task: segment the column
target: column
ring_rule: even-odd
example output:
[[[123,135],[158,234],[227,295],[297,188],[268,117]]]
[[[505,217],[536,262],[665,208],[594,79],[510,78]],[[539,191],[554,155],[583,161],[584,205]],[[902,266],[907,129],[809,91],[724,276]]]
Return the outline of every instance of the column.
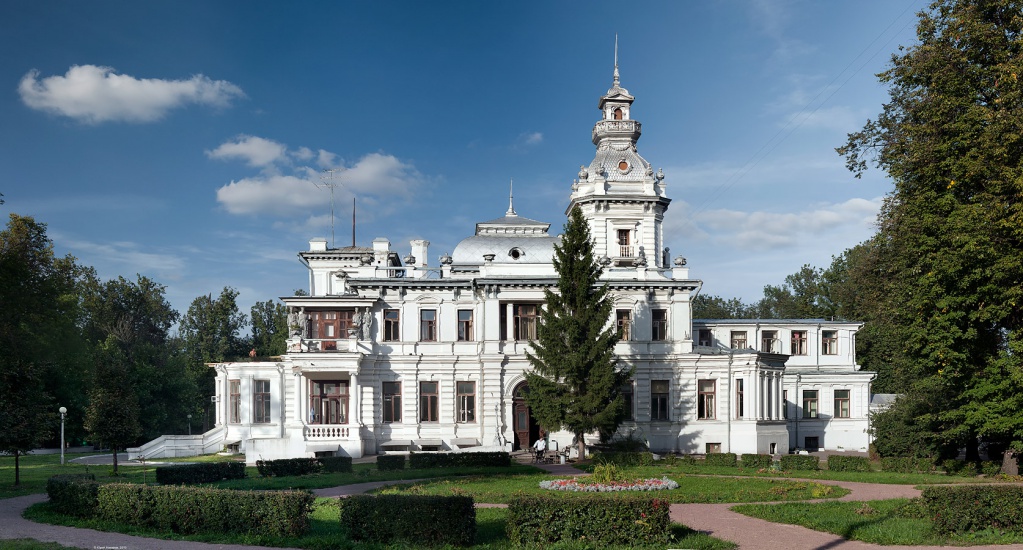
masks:
[[[352,399],[352,409],[354,412],[349,419],[349,425],[355,424],[357,431],[358,427],[362,425],[361,416],[362,418],[361,403],[361,388],[358,382],[358,375],[354,373],[350,375],[350,380]]]

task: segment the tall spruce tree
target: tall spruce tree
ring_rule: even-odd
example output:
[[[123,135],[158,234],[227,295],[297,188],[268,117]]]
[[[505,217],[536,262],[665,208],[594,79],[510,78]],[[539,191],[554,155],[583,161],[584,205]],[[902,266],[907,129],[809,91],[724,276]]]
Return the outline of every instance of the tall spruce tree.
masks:
[[[524,398],[538,422],[544,430],[566,429],[575,435],[580,456],[585,456],[585,434],[597,431],[603,438],[613,433],[626,416],[622,388],[632,375],[632,369],[618,369],[613,351],[619,337],[610,320],[613,304],[606,285],[599,281],[602,269],[595,259],[588,224],[577,206],[571,210],[560,244],[555,245],[554,265],[559,275],[556,291],[545,290],[546,307],[538,322],[537,340],[532,343],[532,351],[527,357],[534,370],[525,375],[529,390]]]

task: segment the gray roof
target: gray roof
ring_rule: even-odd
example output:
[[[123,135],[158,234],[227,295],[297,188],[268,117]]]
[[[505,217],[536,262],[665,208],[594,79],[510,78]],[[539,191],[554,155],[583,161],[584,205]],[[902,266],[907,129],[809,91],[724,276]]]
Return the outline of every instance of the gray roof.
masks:
[[[527,263],[531,264],[544,263],[552,263],[554,252],[554,245],[560,237],[555,237],[544,233],[539,235],[517,234],[489,234],[472,236],[463,240],[456,246],[452,255],[452,264],[459,264],[478,265],[484,263],[483,254],[495,254],[494,263]],[[518,250],[518,258],[513,258],[512,253],[513,248]]]

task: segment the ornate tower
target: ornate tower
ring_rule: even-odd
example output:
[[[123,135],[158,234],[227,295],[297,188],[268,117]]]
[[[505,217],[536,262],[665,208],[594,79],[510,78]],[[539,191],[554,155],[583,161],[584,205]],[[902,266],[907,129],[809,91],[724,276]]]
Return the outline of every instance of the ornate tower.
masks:
[[[630,116],[631,107],[635,98],[620,83],[616,47],[613,86],[600,98],[598,106],[603,118],[594,125],[591,138],[596,147],[596,154],[589,166],[581,166],[578,178],[573,184],[569,210],[578,205],[589,222],[596,255],[609,258],[612,265],[669,268],[662,252],[663,244],[662,220],[670,201],[665,195],[664,173],[660,170],[655,174],[650,164],[638,154],[636,144],[641,134],[641,124]]]

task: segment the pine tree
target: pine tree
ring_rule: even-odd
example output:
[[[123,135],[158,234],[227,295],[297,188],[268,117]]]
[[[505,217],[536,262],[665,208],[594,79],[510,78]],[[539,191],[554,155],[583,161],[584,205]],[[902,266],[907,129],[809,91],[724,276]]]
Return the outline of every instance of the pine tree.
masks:
[[[626,415],[621,389],[632,375],[632,369],[618,369],[613,351],[619,337],[615,328],[609,322],[613,306],[607,287],[599,281],[602,269],[595,259],[587,223],[577,206],[571,212],[560,243],[555,245],[554,265],[559,275],[556,291],[545,290],[546,308],[541,315],[537,332],[538,339],[532,343],[532,352],[526,354],[534,371],[525,375],[529,390],[525,399],[541,427],[547,430],[565,429],[575,434],[580,456],[585,456],[585,434],[597,431],[604,437],[614,432]]]

